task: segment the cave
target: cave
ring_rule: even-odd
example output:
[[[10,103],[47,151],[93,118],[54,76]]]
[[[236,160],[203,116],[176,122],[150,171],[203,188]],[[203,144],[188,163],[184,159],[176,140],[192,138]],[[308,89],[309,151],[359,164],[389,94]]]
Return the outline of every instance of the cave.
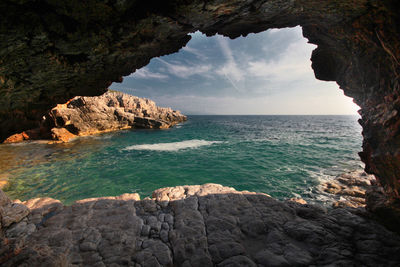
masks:
[[[298,25],[302,27],[304,37],[318,46],[312,53],[312,65],[317,79],[337,82],[346,95],[352,97],[361,108],[359,121],[363,128],[363,152],[359,153],[366,166],[366,171],[377,176],[392,202],[399,198],[400,181],[399,177],[400,169],[398,131],[399,52],[398,33],[398,4],[394,1],[329,1],[322,3],[299,1],[253,1],[201,2],[171,1],[161,4],[156,1],[124,3],[117,2],[65,3],[47,1],[36,4],[30,1],[0,3],[3,10],[8,10],[1,22],[0,92],[2,96],[0,109],[1,127],[0,139],[4,139],[14,133],[37,127],[42,116],[57,103],[64,103],[75,95],[101,95],[111,83],[146,65],[151,58],[176,52],[190,40],[188,33],[199,30],[209,36],[217,33],[232,38],[273,28],[292,27]]]
[[[361,107],[359,122],[363,129],[363,150],[360,155],[367,172],[376,176],[384,190],[386,199],[384,205],[368,205],[381,218],[389,215],[396,222],[396,213],[399,209],[400,171],[399,111],[400,105],[399,91],[400,55],[399,2],[394,0],[376,1],[372,0],[292,1],[272,0],[268,1],[183,1],[89,1],[85,2],[37,1],[30,0],[18,1],[9,0],[0,2],[1,10],[8,10],[2,16],[0,25],[0,141],[12,134],[37,127],[44,114],[58,103],[63,103],[77,95],[100,95],[114,82],[146,65],[152,58],[176,52],[189,41],[191,32],[199,31],[209,36],[219,34],[233,38],[274,28],[302,26],[304,37],[317,46],[311,57],[313,70],[317,79],[336,82],[348,97],[352,97],[355,103]],[[376,196],[371,196],[372,203]]]

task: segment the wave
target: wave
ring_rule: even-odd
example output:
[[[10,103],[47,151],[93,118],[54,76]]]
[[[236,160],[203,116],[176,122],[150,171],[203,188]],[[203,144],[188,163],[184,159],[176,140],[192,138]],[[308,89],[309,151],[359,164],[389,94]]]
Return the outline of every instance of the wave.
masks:
[[[188,140],[179,142],[163,143],[149,144],[135,145],[129,146],[123,149],[124,150],[142,150],[163,151],[176,151],[186,149],[192,149],[197,148],[202,146],[206,146],[219,143],[222,143],[222,141],[211,141],[192,139],[194,140]]]

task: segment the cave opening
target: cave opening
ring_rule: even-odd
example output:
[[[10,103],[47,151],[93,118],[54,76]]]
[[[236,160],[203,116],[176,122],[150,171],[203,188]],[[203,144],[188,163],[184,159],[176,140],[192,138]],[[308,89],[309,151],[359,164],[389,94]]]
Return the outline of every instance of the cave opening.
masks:
[[[315,198],[317,192],[313,187],[345,172],[360,170],[364,167],[357,153],[362,150],[361,128],[357,121],[359,117],[357,113],[358,107],[350,98],[345,96],[336,83],[317,80],[311,67],[310,54],[317,46],[308,43],[302,35],[302,28],[298,26],[293,28],[274,29],[233,39],[218,35],[208,37],[198,31],[191,34],[191,40],[179,52],[152,59],[148,65],[125,77],[123,82],[113,83],[110,89],[155,100],[157,104],[180,110],[185,114],[192,115],[188,120],[200,120],[198,115],[310,115],[304,121],[297,121],[299,117],[271,117],[265,121],[263,127],[279,127],[278,124],[318,124],[318,128],[310,131],[330,132],[332,136],[312,136],[318,138],[336,139],[343,144],[336,156],[332,152],[321,153],[314,147],[315,156],[303,154],[303,149],[298,147],[296,152],[285,151],[298,157],[306,157],[306,163],[302,166],[290,156],[277,156],[278,160],[272,164],[267,164],[263,167],[272,169],[271,174],[265,173],[255,175],[261,182],[257,188],[276,197],[303,196]],[[255,190],[256,187],[247,187],[245,173],[241,176],[235,177],[236,181],[222,181],[226,185],[246,190]],[[305,130],[301,128],[299,133],[288,136],[263,136],[256,138],[279,139],[291,138],[307,143],[301,136]],[[333,148],[335,142],[323,140],[319,145],[328,150]],[[212,174],[204,175],[218,178],[205,181],[218,182],[221,170],[214,170]],[[299,184],[296,179],[300,180],[309,187],[301,193]],[[339,119],[327,116],[312,117],[311,115],[345,115]],[[336,162],[329,160],[317,161],[316,157],[335,158]],[[202,179],[198,177],[188,181],[194,184],[201,183]],[[219,123],[229,124],[229,119],[221,117]],[[265,155],[266,161],[273,157],[273,152]],[[292,193],[283,194],[279,186]],[[260,130],[255,128],[255,135],[261,135]],[[251,122],[254,117],[242,118]],[[242,155],[236,159],[246,161]],[[335,125],[339,128],[326,126],[329,124]],[[242,122],[236,122],[239,128]],[[264,164],[258,162],[258,168]],[[274,179],[281,180],[278,184]],[[341,119],[343,124],[337,124]],[[245,127],[251,127],[249,122]],[[273,121],[279,122],[274,126]],[[319,164],[325,167],[318,168]]]
[[[157,0],[142,4],[136,1],[47,1],[46,8],[34,1],[2,1],[0,5],[4,11],[0,28],[0,140],[21,132],[36,126],[49,109],[79,95],[93,96],[102,94],[115,81],[144,66],[153,58],[176,52],[188,42],[187,34],[198,30],[210,36],[217,33],[234,38],[272,28],[302,26],[304,36],[317,47],[311,55],[312,67],[317,79],[336,82],[361,108],[359,112],[363,139],[361,158],[368,173],[375,174],[379,182],[366,197],[367,209],[327,209],[294,201],[278,201],[264,195],[211,186],[167,188],[153,199],[139,200],[137,193],[108,198],[87,199],[66,207],[56,200],[46,198],[12,202],[0,189],[1,247],[0,264],[11,266],[25,264],[36,266],[85,265],[196,266],[255,265],[316,265],[398,266],[400,255],[394,252],[400,247],[399,236],[377,223],[376,218],[399,233],[400,165],[399,152],[400,120],[400,83],[399,0],[374,1],[171,1],[160,5]],[[320,174],[316,166],[324,168],[359,157],[351,151],[359,151],[360,136],[356,118],[352,124],[358,128],[355,136],[344,119],[313,115],[299,124],[286,115],[258,116],[224,114],[212,122],[211,116],[197,115],[197,125],[193,119],[167,131],[139,130],[117,132],[77,139],[65,144],[28,143],[0,146],[0,186],[7,175],[14,177],[5,190],[14,199],[17,191],[22,200],[40,195],[58,198],[65,204],[87,197],[117,195],[123,192],[140,193],[131,184],[140,184],[150,188],[156,179],[159,187],[192,183],[177,174],[184,168],[195,183],[218,182],[210,174],[219,173],[240,183],[233,186],[239,190],[251,185],[255,191],[262,191],[262,182],[270,188],[281,188],[269,194],[280,199],[295,196],[293,188],[313,188],[313,183],[281,176],[268,183],[260,173],[283,169],[282,163],[292,166],[294,161],[301,167],[282,170],[301,178],[311,172]],[[262,96],[240,93],[241,83],[241,74],[229,76],[236,64],[213,70],[219,75],[241,102],[229,105],[235,111],[243,109],[250,96],[262,103]],[[136,73],[161,78],[163,73],[144,69]],[[246,71],[255,66],[261,67],[263,58],[257,58],[252,66],[243,64]],[[249,106],[249,113],[255,113],[256,104]],[[219,113],[209,105],[200,108]],[[281,101],[273,101],[270,105],[284,106]],[[176,70],[182,77],[186,70],[181,68]],[[334,133],[338,128],[342,129],[339,136]],[[187,113],[197,113],[192,101],[193,110]],[[237,69],[243,66],[236,62]]]
[[[356,105],[340,91],[336,83],[316,80],[311,66],[310,55],[315,46],[308,44],[299,27],[271,30],[231,40],[221,36],[207,37],[199,32],[193,33],[191,41],[177,53],[153,59],[150,64],[126,77],[122,83],[114,83],[110,89],[153,100],[160,106],[171,107],[189,115],[189,121],[170,130],[158,132],[146,130],[126,131],[106,134],[98,138],[86,138],[67,145],[57,145],[47,154],[37,155],[41,164],[22,170],[5,190],[12,197],[27,199],[40,195],[60,199],[67,203],[84,198],[135,192],[147,197],[156,188],[189,184],[220,183],[237,189],[262,192],[278,198],[302,197],[312,201],[326,201],[327,197],[322,194],[316,188],[319,184],[345,172],[359,170],[363,166],[357,154],[361,149],[361,127],[357,122]],[[73,193],[59,189],[60,185],[68,183],[74,188],[80,188]],[[93,180],[82,184],[82,180],[90,176]]]
[[[5,49],[1,59],[0,90],[5,97],[1,98],[1,118],[0,137],[2,141],[12,134],[20,133],[35,127],[48,110],[58,103],[64,103],[77,95],[100,95],[115,81],[148,63],[151,58],[176,52],[189,41],[187,34],[198,30],[210,36],[217,33],[233,38],[271,28],[302,26],[304,35],[310,42],[318,46],[312,54],[312,65],[316,78],[325,81],[336,81],[344,91],[347,96],[351,96],[360,107],[360,123],[363,128],[363,151],[359,154],[366,165],[366,171],[377,176],[390,202],[399,198],[398,124],[399,53],[397,35],[398,3],[394,1],[373,2],[357,1],[350,4],[345,1],[319,2],[291,1],[286,3],[265,1],[260,3],[246,2],[212,3],[171,2],[165,12],[151,7],[112,1],[96,5],[68,3],[63,7],[49,5],[47,11],[30,7],[22,3],[16,4],[4,3],[4,9],[10,10],[4,17],[5,22],[1,36]],[[86,16],[74,16],[71,10],[80,10],[79,15],[89,11],[93,23],[89,23]],[[22,44],[14,50],[15,38]],[[88,55],[77,60],[68,60],[79,55]],[[64,24],[71,21],[77,26],[72,28]],[[48,20],[39,19],[53,13]],[[26,19],[15,21],[15,16]],[[16,32],[21,34],[14,38]],[[16,60],[22,64],[15,64]]]

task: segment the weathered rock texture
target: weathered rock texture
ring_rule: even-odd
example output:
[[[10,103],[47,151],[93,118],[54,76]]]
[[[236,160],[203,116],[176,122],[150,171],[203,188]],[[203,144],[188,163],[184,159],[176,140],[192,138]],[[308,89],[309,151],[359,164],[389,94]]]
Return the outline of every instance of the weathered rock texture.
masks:
[[[95,134],[123,129],[134,128],[161,129],[168,128],[180,122],[186,121],[187,117],[172,109],[159,107],[151,100],[130,95],[119,92],[108,92],[100,96],[88,97],[77,96],[64,104],[59,104],[47,114],[41,124],[41,128],[25,131],[21,133],[12,135],[5,140],[4,143],[14,143],[26,140],[43,139],[51,139],[64,142],[68,142],[69,140],[78,136],[86,136]]]
[[[154,128],[158,129],[167,128],[184,121],[188,119],[178,111],[167,108],[158,107],[154,102],[148,99],[133,96],[119,92],[109,92],[97,97],[76,97],[64,104],[58,105],[50,111],[47,119],[49,124],[58,127],[52,130],[52,134],[55,139],[66,134],[58,128],[64,128],[75,135],[82,136],[90,135],[103,132],[129,128]]]
[[[312,43],[319,46],[312,53],[312,66],[318,79],[337,82],[347,95],[353,98],[361,108],[361,122],[364,137],[362,159],[366,164],[367,172],[375,174],[380,181],[392,202],[399,198],[400,180],[400,144],[399,140],[400,122],[399,76],[400,72],[400,35],[399,18],[400,2],[396,0],[330,0],[326,1],[300,0],[227,0],[189,1],[181,0],[159,1],[59,1],[8,0],[0,2],[0,8],[3,12],[0,23],[0,140],[13,134],[38,127],[37,123],[47,111],[58,103],[63,103],[77,95],[100,95],[113,81],[121,81],[122,77],[147,64],[151,58],[175,52],[187,43],[190,37],[187,33],[199,30],[208,35],[219,33],[233,38],[253,32],[258,32],[271,28],[279,28],[300,25],[303,29],[303,35]]]
[[[345,173],[338,176],[333,180],[326,181],[322,183],[318,186],[321,191],[334,195],[335,202],[333,204],[334,207],[365,207],[366,201],[365,201],[367,189],[369,191],[371,187],[376,185],[376,180],[374,176],[366,174],[364,171],[359,170],[351,172]]]
[[[18,204],[25,209],[23,215],[12,219],[13,224],[2,225],[2,242],[0,264],[4,266],[199,266],[382,266],[398,266],[400,259],[400,237],[368,218],[366,213],[359,210],[339,208],[328,211],[318,206],[304,205],[292,202],[280,202],[264,194],[236,191],[232,188],[214,184],[208,184],[200,186],[181,186],[156,190],[152,199],[139,200],[138,194],[125,194],[118,197],[107,197],[82,200],[67,208],[54,199],[47,198],[31,200]],[[6,199],[7,205],[17,205]]]

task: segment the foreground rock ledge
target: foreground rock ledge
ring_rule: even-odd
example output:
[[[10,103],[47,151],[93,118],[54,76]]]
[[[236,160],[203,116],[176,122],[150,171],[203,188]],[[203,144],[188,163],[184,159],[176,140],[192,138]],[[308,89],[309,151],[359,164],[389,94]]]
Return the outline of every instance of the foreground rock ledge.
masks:
[[[70,206],[63,206],[59,201],[48,198],[31,200],[21,203],[12,203],[0,190],[2,210],[11,205],[19,205],[30,211],[15,219],[19,221],[2,227],[1,266],[198,266],[339,266],[397,266],[400,262],[400,237],[368,218],[362,210],[339,208],[327,211],[323,207],[278,201],[264,194],[237,191],[231,188],[215,184],[197,186],[181,186],[161,189],[154,191],[152,199],[139,200],[139,194],[125,194],[118,197],[105,197],[81,200]]]

